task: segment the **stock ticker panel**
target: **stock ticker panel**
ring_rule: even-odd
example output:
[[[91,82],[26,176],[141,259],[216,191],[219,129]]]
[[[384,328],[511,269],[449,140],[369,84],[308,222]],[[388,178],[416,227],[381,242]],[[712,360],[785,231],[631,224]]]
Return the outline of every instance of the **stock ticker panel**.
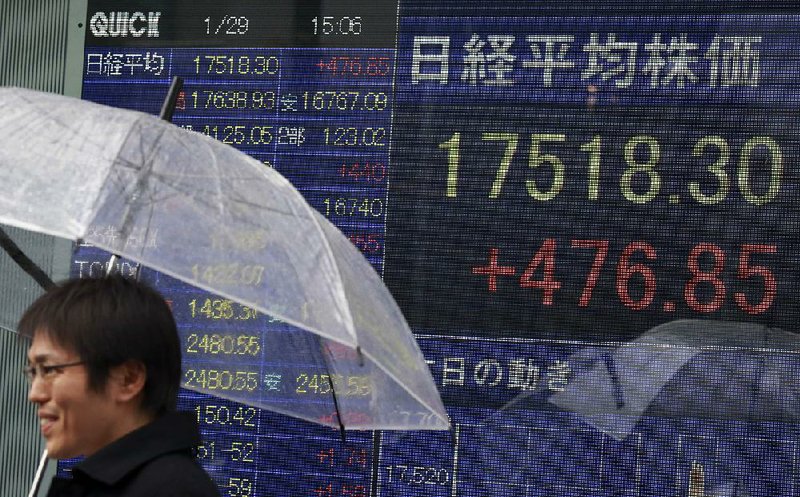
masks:
[[[364,253],[391,289],[417,336],[453,422],[453,431],[440,433],[348,433],[344,444],[336,432],[216,398],[182,390],[180,408],[196,412],[205,440],[195,453],[226,495],[336,497],[398,496],[797,496],[797,409],[755,409],[765,371],[789,378],[800,371],[794,354],[754,355],[730,353],[722,363],[700,358],[674,379],[625,439],[609,435],[548,401],[568,388],[583,364],[575,358],[590,344],[600,357],[655,326],[683,318],[746,321],[794,331],[797,313],[796,114],[800,12],[777,2],[357,2],[113,2],[88,2],[82,98],[157,115],[173,75],[185,78],[173,123],[232,145],[282,173]],[[185,384],[210,381],[216,359],[230,352],[252,357],[246,380],[262,392],[288,391],[311,402],[328,387],[320,372],[257,362],[256,357],[283,324],[248,308],[153,273],[147,275],[173,304],[186,354],[212,366],[184,377]],[[75,253],[74,274],[85,277],[103,272],[106,255],[83,245]],[[709,404],[711,390],[748,398],[750,410]]]

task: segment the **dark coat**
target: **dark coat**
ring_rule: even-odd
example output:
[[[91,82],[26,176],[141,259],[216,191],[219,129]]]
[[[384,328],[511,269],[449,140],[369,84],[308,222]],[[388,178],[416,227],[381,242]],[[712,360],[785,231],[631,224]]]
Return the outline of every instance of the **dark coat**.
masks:
[[[192,455],[191,450],[201,442],[195,421],[185,413],[170,413],[108,445],[72,468],[72,479],[54,478],[47,497],[219,497],[218,489]]]

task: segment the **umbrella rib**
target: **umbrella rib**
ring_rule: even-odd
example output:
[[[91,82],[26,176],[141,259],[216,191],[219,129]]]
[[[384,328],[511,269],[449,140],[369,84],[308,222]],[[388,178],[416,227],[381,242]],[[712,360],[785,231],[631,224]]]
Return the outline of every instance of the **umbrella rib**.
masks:
[[[330,256],[331,264],[332,268],[335,273],[335,281],[338,282],[338,289],[343,297],[344,302],[342,311],[345,313],[345,321],[348,331],[354,339],[354,345],[358,345],[358,337],[355,329],[355,325],[350,307],[342,282],[342,278],[338,263],[332,249],[324,230],[321,224],[314,214],[314,212],[309,204],[302,205],[310,214],[312,221],[316,226],[321,236],[320,237],[324,246]]]
[[[149,192],[148,213],[147,219],[144,231],[143,240],[147,240],[149,235],[155,211],[155,205],[156,201],[155,197],[155,191]],[[172,197],[173,195],[168,194],[159,200],[159,202]],[[159,183],[155,183],[152,186],[154,190]],[[144,245],[141,249],[144,250]],[[150,176],[153,177],[152,173]]]
[[[58,115],[51,112],[46,108],[40,107],[38,105],[34,100],[30,99],[24,94],[18,94],[15,96],[27,104],[35,106],[39,108],[43,114],[42,119],[46,118],[52,122],[57,123],[63,130],[72,134],[74,139],[77,135],[74,131],[74,127],[70,124],[66,123],[59,119]],[[108,144],[104,141],[100,141],[96,142],[92,140],[93,136],[82,136],[83,141],[98,147],[106,146],[104,145]],[[69,143],[72,141],[65,138],[62,142]],[[137,113],[134,111],[129,111],[132,113]]]
[[[217,154],[214,153],[214,146],[219,143],[208,137],[208,142],[206,144],[210,151],[208,155],[210,155],[214,162],[212,166],[217,174],[210,177],[215,181],[216,188],[213,190],[217,198],[226,198],[242,206],[269,210],[271,212],[286,216],[292,216],[292,212],[269,207],[239,198],[234,198],[233,194],[237,193],[237,189],[233,188],[229,188],[230,191],[228,195],[223,195],[223,190],[220,181],[223,177],[227,181],[237,180],[246,181],[251,181],[255,178],[264,177],[264,172],[251,166],[255,173],[251,178],[244,177],[242,178],[228,178],[223,175],[217,160]],[[167,181],[171,173],[167,172],[163,173],[151,171],[149,176],[153,178],[158,178],[165,184],[169,185],[177,191],[182,191],[178,187],[178,183]],[[206,199],[205,195],[198,195],[197,190],[190,191],[184,191],[180,193],[194,197],[197,200]],[[193,152],[192,148],[188,147],[184,140],[177,139],[177,144],[188,152]],[[137,164],[126,161],[123,163],[128,165],[132,168],[136,168]],[[219,206],[215,204],[207,203],[211,208],[218,208]],[[162,130],[162,132],[159,136],[159,142],[164,135],[166,130]],[[154,146],[150,154],[155,153]],[[182,138],[181,134],[177,136]],[[179,177],[184,177],[187,175],[183,175]]]
[[[124,192],[126,185],[119,180],[119,175],[112,175],[116,169],[113,165],[119,165],[120,168],[127,168],[131,169],[137,173],[137,180],[134,188],[134,192],[142,190],[143,183],[146,176],[142,171],[146,166],[152,171],[153,159],[158,143],[163,139],[167,128],[162,128],[156,138],[152,146],[146,159],[142,161],[141,166],[119,156],[131,138],[135,129],[140,129],[139,126],[143,126],[142,121],[151,118],[147,115],[143,115],[140,118],[133,122],[128,131],[125,139],[121,141],[121,145],[114,158],[103,183],[105,185],[112,183],[116,183],[119,189]],[[132,218],[131,210],[134,206],[129,202],[126,207],[122,222],[119,230],[122,237],[127,238],[129,229],[128,226]],[[98,196],[95,201],[95,205],[91,211],[95,213],[93,217],[97,217],[99,204],[102,196]],[[139,150],[144,150],[142,134],[138,134]]]
[[[362,351],[362,353],[370,359],[371,363],[377,366],[391,379],[408,393],[413,398],[432,413],[450,425],[450,422],[448,418],[443,419],[439,417],[437,409],[428,404],[427,402],[422,399],[403,382],[398,379],[395,375],[387,370],[380,362],[375,360],[368,351]]]
[[[143,241],[148,239],[153,218],[154,212],[154,206],[152,202],[149,207],[149,211],[148,218],[146,223],[143,237]],[[144,243],[143,244],[141,250],[143,252],[145,248]]]
[[[613,354],[610,354],[605,357],[604,363],[613,383],[614,395],[617,409],[623,408],[626,404],[625,396],[617,370],[616,365],[614,361]]]
[[[136,127],[136,124],[145,117],[144,115],[133,122],[128,129],[128,130],[124,139],[120,141],[120,146],[114,155],[114,158],[111,162],[112,166],[120,158],[120,154],[125,144],[127,143]],[[98,214],[100,204],[104,199],[101,195],[97,195],[94,200],[92,208],[86,212],[92,214],[95,219]],[[102,185],[106,185],[113,180],[112,175],[114,171],[114,167],[109,167],[103,180]],[[106,188],[102,188],[99,192],[103,192]],[[90,220],[85,226],[92,224]]]
[[[198,195],[198,190],[190,191],[188,189],[180,188],[179,184],[168,181],[171,176],[167,173],[153,173],[149,176],[160,180],[163,183],[168,185],[181,195],[190,196],[199,202],[205,201],[207,195]],[[233,188],[230,195],[225,196],[231,201],[241,206],[255,208],[286,216],[293,216],[294,214],[289,211],[267,206],[248,200],[231,196],[237,192]],[[213,203],[207,202],[203,202],[210,207],[214,207]],[[242,181],[253,181],[247,178],[242,178]],[[209,192],[212,190],[206,190],[203,192]],[[221,197],[223,195],[219,193]]]
[[[225,211],[223,200],[222,188],[221,184],[222,180],[222,173],[218,159],[217,154],[211,153],[212,160],[210,165],[216,173],[212,178],[213,180],[214,189],[217,196],[218,201],[216,206],[218,211],[223,212]],[[211,147],[210,142],[206,147],[210,149]]]
[[[152,173],[155,162],[154,158],[157,151],[158,145],[163,139],[169,127],[164,126],[163,121],[158,121],[161,127],[152,144],[146,152],[146,156],[139,167],[129,161],[120,159],[118,153],[117,157],[123,166],[126,164],[130,164],[137,174],[136,183],[134,186],[134,194],[142,192],[148,177],[152,178],[157,175]],[[120,228],[121,235],[126,238],[130,230],[129,225],[133,217],[132,211],[135,206],[130,203],[128,203]],[[152,212],[154,201],[153,197],[149,196],[148,201],[151,211],[151,215],[148,221],[148,227],[152,217]],[[139,133],[139,149],[144,151],[143,136]],[[135,205],[141,205],[140,203]]]
[[[222,180],[231,181],[225,176],[223,176],[218,158],[218,154],[214,153],[214,147],[219,145],[217,141],[208,138],[209,141],[201,141],[209,152],[208,154],[212,158],[211,166],[216,173],[211,177],[214,181],[216,197],[221,201],[216,205],[211,205],[212,208],[216,207],[219,210],[225,211],[225,207],[221,200],[227,198],[232,199],[235,203],[242,204],[241,200],[234,200],[230,194],[232,192],[237,192],[236,188],[229,188],[231,191],[227,196],[223,194]],[[179,144],[188,152],[194,152],[183,139],[178,139]],[[205,195],[199,198],[206,199]],[[176,135],[180,138],[184,137],[181,135]],[[251,205],[254,207],[259,207],[261,206]]]

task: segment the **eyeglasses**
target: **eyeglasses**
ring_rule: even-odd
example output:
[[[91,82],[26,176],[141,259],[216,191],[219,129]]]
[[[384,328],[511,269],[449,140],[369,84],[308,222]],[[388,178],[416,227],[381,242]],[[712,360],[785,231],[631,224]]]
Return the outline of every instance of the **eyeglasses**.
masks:
[[[58,374],[62,373],[64,368],[66,368],[85,364],[85,361],[78,361],[76,362],[52,365],[38,364],[29,365],[23,368],[23,372],[29,383],[32,383],[37,377],[45,381],[50,381]]]

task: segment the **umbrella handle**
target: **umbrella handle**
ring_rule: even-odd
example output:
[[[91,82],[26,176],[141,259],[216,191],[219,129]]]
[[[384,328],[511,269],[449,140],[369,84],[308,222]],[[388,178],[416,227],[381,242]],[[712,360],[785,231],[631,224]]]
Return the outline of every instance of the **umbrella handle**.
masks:
[[[41,485],[41,481],[49,460],[46,448],[43,452],[29,492],[27,497],[36,497],[39,491]]]
[[[114,268],[114,264],[115,264],[118,257],[116,254],[112,254],[107,264],[106,277],[110,276],[113,272]]]
[[[108,277],[112,275],[114,271],[114,266],[116,262],[119,257],[117,254],[112,253],[107,264],[106,277]],[[141,264],[137,263],[133,274],[132,274],[136,281],[139,281],[141,276],[141,271],[142,267]],[[122,272],[120,269],[120,275]]]
[[[24,253],[2,228],[0,228],[0,245],[16,263],[34,279],[43,289],[46,290],[55,285],[52,279],[35,263]]]
[[[183,82],[182,78],[178,76],[174,76],[171,83],[167,96],[164,101],[160,113],[159,118],[168,122],[171,122]]]
[[[346,440],[345,427],[342,420],[342,414],[340,410],[334,386],[331,376],[332,375],[328,375],[328,380],[336,414],[337,421],[339,425],[339,427],[342,443],[345,444]]]

